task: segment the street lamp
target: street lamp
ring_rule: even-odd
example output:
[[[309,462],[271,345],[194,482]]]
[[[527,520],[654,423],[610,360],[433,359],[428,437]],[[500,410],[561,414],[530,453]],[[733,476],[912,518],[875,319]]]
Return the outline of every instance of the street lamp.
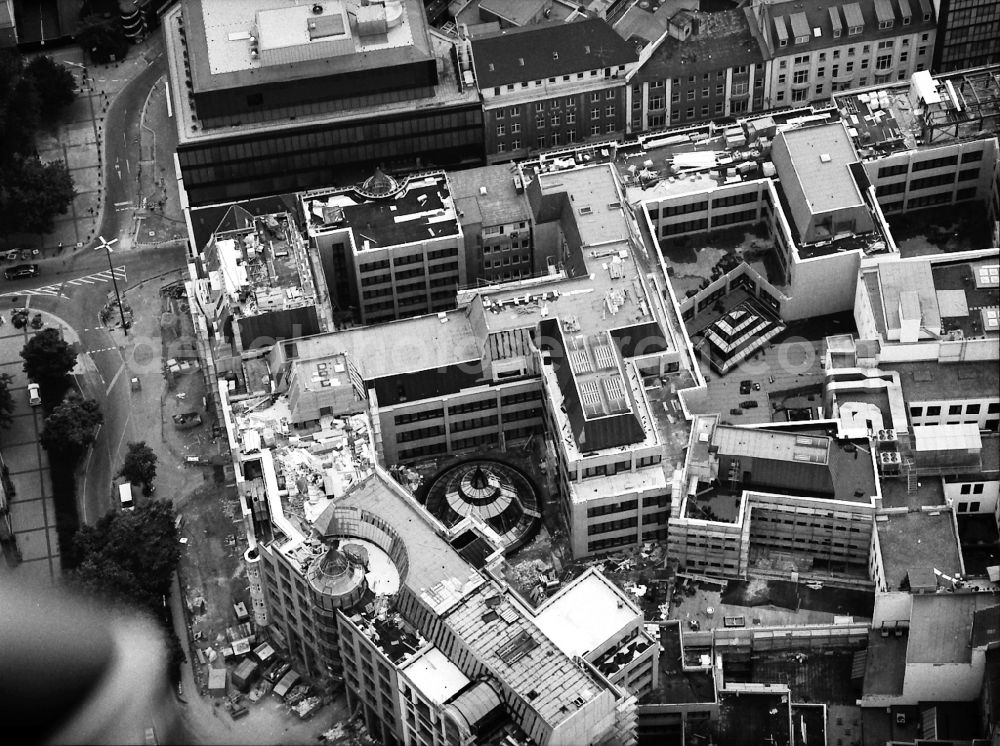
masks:
[[[117,237],[109,241],[102,236],[99,236],[100,244],[94,247],[95,251],[102,248],[105,249],[108,260],[112,280],[119,309],[122,327],[126,337],[128,336],[127,331],[127,326],[124,315],[124,309],[118,287],[115,273],[111,258],[112,251],[111,245],[117,242]]]

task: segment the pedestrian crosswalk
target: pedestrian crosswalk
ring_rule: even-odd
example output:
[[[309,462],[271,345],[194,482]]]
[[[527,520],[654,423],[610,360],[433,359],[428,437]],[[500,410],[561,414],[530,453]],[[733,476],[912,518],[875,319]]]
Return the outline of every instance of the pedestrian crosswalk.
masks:
[[[112,282],[112,274],[117,282],[125,282],[127,278],[125,267],[122,266],[100,272],[56,283],[28,289],[0,293],[0,297],[15,296],[50,296],[67,297],[67,290],[75,288]]]

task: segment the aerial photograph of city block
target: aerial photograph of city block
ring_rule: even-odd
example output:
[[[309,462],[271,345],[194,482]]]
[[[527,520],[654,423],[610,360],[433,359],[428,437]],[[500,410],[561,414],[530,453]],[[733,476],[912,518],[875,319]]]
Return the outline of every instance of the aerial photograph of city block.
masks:
[[[1000,746],[1000,0],[0,0],[0,707],[6,744],[421,746]]]

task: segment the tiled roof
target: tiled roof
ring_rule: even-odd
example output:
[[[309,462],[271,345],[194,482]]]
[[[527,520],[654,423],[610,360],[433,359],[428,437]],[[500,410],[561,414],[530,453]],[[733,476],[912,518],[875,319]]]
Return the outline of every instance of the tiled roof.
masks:
[[[897,36],[902,33],[911,34],[934,28],[933,14],[926,0],[920,0],[918,13],[912,14],[909,0],[862,0],[832,4],[827,0],[796,0],[764,6],[764,17],[768,25],[767,34],[773,54],[778,57],[806,52],[812,50]],[[879,29],[881,20],[894,22],[891,28]],[[862,27],[861,33],[851,36],[848,29]],[[782,48],[778,43],[778,39],[787,39],[787,44]],[[924,22],[923,13],[931,13],[931,20]],[[795,44],[797,38],[807,37],[805,42]],[[912,18],[910,23],[904,26],[904,17]],[[840,35],[835,38],[834,31],[839,31]]]
[[[549,23],[503,30],[498,33],[473,39],[472,49],[477,79],[481,88],[489,88],[513,83],[530,81],[608,67],[615,67],[637,62],[638,56],[635,47],[622,39],[603,19],[589,19],[571,23]]]
[[[669,37],[662,42],[642,67],[636,77],[636,82],[643,82],[727,69],[731,66],[747,65],[762,62],[763,58],[760,47],[753,35],[751,26],[743,9],[734,9],[717,13],[696,13],[692,14],[697,23],[697,31],[684,41]]]

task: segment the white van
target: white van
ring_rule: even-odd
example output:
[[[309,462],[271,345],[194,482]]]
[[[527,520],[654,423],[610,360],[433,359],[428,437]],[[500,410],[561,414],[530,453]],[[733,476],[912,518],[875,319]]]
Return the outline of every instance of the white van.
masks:
[[[30,406],[37,406],[41,404],[40,391],[39,383],[29,383],[27,387],[28,397]]]
[[[131,483],[126,482],[118,486],[119,496],[121,508],[124,511],[131,511],[135,509],[132,493],[132,488]]]

